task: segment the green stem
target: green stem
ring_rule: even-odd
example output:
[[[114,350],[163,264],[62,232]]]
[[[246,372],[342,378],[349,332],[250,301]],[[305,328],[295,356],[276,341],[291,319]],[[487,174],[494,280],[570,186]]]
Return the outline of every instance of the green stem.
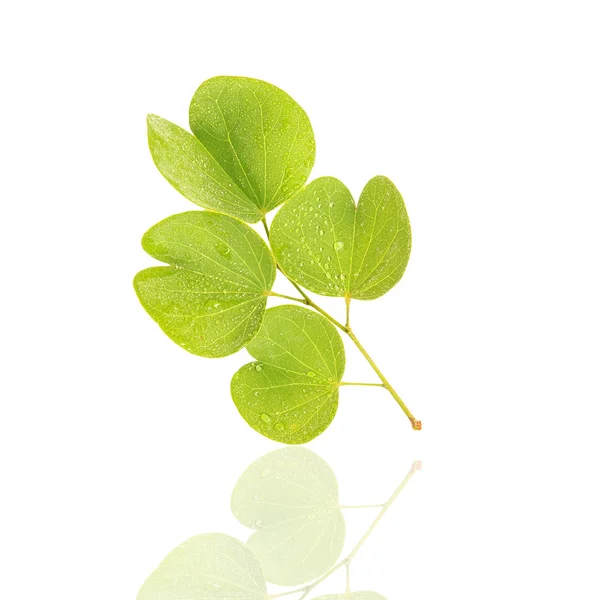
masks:
[[[406,405],[377,366],[350,328],[345,330],[348,335],[382,381],[383,385],[390,393],[399,405],[410,421],[414,430],[421,430],[422,426],[421,421],[418,421],[412,414]]]
[[[346,323],[345,327],[347,330],[350,329],[350,305],[351,299],[349,296],[345,296],[346,310]]]
[[[306,304],[305,300],[282,294],[281,294],[271,291],[266,295],[270,296],[282,298],[290,300],[297,302]]]
[[[321,314],[337,327],[348,335],[376,373],[382,382],[382,387],[386,388],[399,405],[410,421],[414,430],[422,430],[422,423],[414,417],[406,405],[377,366],[355,335],[350,326],[350,298],[346,296],[346,311],[347,325],[343,325],[323,309],[316,304],[312,300],[302,289],[298,284],[291,279],[282,271],[281,267],[277,263],[277,268],[292,284],[301,295],[303,300],[296,299],[288,296],[285,298],[305,304],[309,306]],[[270,242],[270,234],[266,218],[263,217],[262,221],[266,234],[267,238]]]

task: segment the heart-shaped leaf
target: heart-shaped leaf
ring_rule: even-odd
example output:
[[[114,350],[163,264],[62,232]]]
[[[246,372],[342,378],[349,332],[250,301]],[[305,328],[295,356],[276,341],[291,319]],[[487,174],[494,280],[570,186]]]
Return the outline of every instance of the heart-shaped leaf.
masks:
[[[322,596],[314,599],[316,600],[386,600],[384,597],[377,593],[369,591],[361,591],[357,592],[351,592],[347,593]]]
[[[191,353],[207,357],[219,357],[232,354],[247,344],[259,331],[265,311],[267,297],[275,278],[275,263],[269,250],[258,234],[239,220],[221,214],[199,211],[192,211],[172,216],[152,227],[143,237],[142,245],[150,255],[172,266],[151,267],[137,274],[133,285],[144,308],[170,338]]]
[[[247,547],[237,540],[224,534],[215,533],[200,535],[192,538],[173,550],[147,579],[138,593],[137,600],[173,600],[178,599],[211,600],[264,600],[267,596],[266,584],[259,561]]]
[[[267,310],[263,324],[257,335],[247,347],[248,351],[257,361],[244,366],[234,375],[231,385],[232,397],[238,409],[246,421],[256,430],[267,437],[288,444],[301,444],[309,441],[324,431],[334,418],[338,403],[338,388],[345,368],[345,355],[342,340],[333,326],[322,316],[305,308],[288,305],[283,305]]]
[[[250,223],[257,222],[268,212],[300,190],[308,178],[315,160],[315,144],[313,131],[306,113],[288,94],[275,86],[260,80],[240,77],[216,77],[206,81],[198,88],[191,102],[189,114],[193,135],[169,121],[153,115],[148,116],[148,140],[153,159],[159,170],[172,185],[187,198],[202,207],[231,215]]]
[[[343,183],[333,177],[324,177],[314,180],[285,205],[274,218],[271,230],[271,247],[282,269],[290,278],[312,291],[322,295],[368,300],[380,297],[393,287],[403,275],[410,255],[411,235],[409,220],[402,197],[392,182],[383,176],[378,176],[367,182],[356,207],[350,192]]]
[[[231,503],[232,511],[241,523],[256,530],[249,539],[247,543],[262,565],[266,580],[276,584],[289,586],[302,584],[317,578],[332,568],[341,554],[345,537],[345,521],[339,506],[338,485],[335,475],[327,463],[308,449],[299,447],[289,447],[276,450],[255,461],[240,478],[233,491]]]

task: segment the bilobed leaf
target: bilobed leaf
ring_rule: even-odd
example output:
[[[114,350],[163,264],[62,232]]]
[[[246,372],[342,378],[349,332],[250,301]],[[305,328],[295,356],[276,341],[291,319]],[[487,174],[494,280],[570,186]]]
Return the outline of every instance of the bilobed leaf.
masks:
[[[342,340],[333,326],[322,316],[305,308],[287,305],[267,309],[262,328],[246,349],[257,361],[244,366],[234,375],[231,385],[232,397],[238,409],[246,421],[256,430],[267,437],[283,443],[298,444],[308,442],[324,431],[334,418],[338,403],[338,388],[345,368],[345,356]]]
[[[282,270],[294,281],[321,295],[353,298],[366,300],[380,297],[392,288],[402,277],[410,255],[411,243],[410,223],[402,197],[392,182],[384,176],[377,176],[367,183],[356,206],[350,193],[343,183],[333,177],[324,177],[314,180],[286,204],[274,218],[271,230],[271,245]]]
[[[192,538],[173,550],[147,579],[138,593],[137,600],[264,600],[267,592],[266,584],[259,561],[247,547],[237,540],[224,534],[214,533],[201,535]]]
[[[195,93],[190,106],[190,127],[195,135],[156,115],[149,115],[147,120],[149,148],[157,168],[174,187],[187,198],[202,207],[231,215],[250,223],[256,223],[268,212],[297,192],[305,183],[312,169],[315,158],[315,144],[313,131],[306,113],[288,94],[275,86],[260,80],[240,77],[215,77],[204,82]]]
[[[266,580],[279,585],[297,585],[316,579],[332,568],[341,554],[345,537],[345,521],[339,506],[338,485],[335,475],[328,464],[310,450],[299,447],[289,447],[276,450],[258,459],[244,472],[234,489],[231,502],[232,511],[241,523],[256,530],[249,539],[247,543],[262,565]]]
[[[172,266],[153,267],[137,273],[133,285],[144,308],[170,338],[191,353],[207,357],[219,357],[231,354],[246,345],[260,329],[266,306],[267,295],[275,280],[275,266],[272,255],[258,234],[239,220],[221,214],[199,211],[193,211],[175,215],[164,220],[153,227],[143,236],[142,245],[151,256]]]
[[[275,86],[260,80],[241,77],[215,77],[204,82],[197,90],[191,102],[189,114],[191,130],[203,145],[222,167],[248,199],[264,214],[276,207],[298,191],[305,183],[312,169],[315,158],[315,142],[311,124],[304,110],[286,93]]]
[[[152,157],[157,167],[164,177],[184,196],[201,207],[228,214],[250,223],[260,220],[261,214],[258,208],[237,186],[231,178],[195,136],[176,125],[155,115],[147,115],[148,141]]]
[[[354,592],[321,596],[314,600],[387,600],[382,596],[374,592],[368,591],[360,591],[358,592]]]

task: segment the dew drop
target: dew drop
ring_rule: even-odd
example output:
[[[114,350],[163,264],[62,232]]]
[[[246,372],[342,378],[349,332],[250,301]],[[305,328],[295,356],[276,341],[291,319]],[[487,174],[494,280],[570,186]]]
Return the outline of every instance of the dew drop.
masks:
[[[270,476],[271,472],[271,470],[267,468],[261,471],[260,475],[262,478],[266,478]]]
[[[279,422],[274,426],[277,431],[282,431],[285,427],[283,423]]]
[[[342,250],[344,247],[344,242],[342,241],[336,241],[334,245],[335,250],[338,251]]]
[[[271,421],[271,416],[266,413],[262,413],[264,414],[261,414],[261,420],[266,423],[270,423]]]
[[[319,235],[322,236],[324,235],[324,231],[323,230],[319,230]]]
[[[316,374],[314,371],[309,371],[308,373],[307,371],[307,376],[313,378],[317,375]]]
[[[262,519],[257,519],[255,523],[255,527],[258,528],[260,528],[261,527],[263,523]]]
[[[329,203],[329,206],[332,207],[334,206],[334,202],[333,201]]]
[[[256,367],[255,366],[257,372],[263,371],[262,370],[262,366],[261,364],[257,364]]]

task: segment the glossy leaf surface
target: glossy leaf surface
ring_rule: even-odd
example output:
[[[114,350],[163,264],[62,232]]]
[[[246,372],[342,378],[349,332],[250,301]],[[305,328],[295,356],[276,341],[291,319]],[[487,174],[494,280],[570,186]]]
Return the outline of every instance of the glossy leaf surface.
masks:
[[[345,355],[342,340],[334,327],[322,316],[305,308],[287,305],[267,309],[264,322],[259,332],[247,349],[256,361],[241,368],[232,378],[231,391],[234,402],[245,420],[256,430],[267,437],[287,444],[298,444],[308,442],[326,429],[334,418],[338,402],[338,387],[345,368]]]
[[[277,206],[299,190],[305,183],[312,169],[315,158],[315,142],[311,124],[305,112],[287,93],[275,86],[260,80],[242,77],[215,77],[204,82],[197,90],[192,100],[189,113],[191,130],[251,202],[264,214]]]
[[[164,177],[184,196],[202,207],[231,215],[250,223],[258,222],[264,215],[300,190],[308,178],[315,160],[315,139],[310,122],[305,112],[287,93],[273,85],[256,79],[240,77],[215,77],[204,82],[195,93],[190,105],[189,118],[193,135],[176,125],[155,115],[148,115],[148,143],[155,164]]]
[[[271,230],[271,245],[282,270],[293,280],[312,291],[321,295],[354,298],[367,300],[380,297],[392,288],[402,277],[410,255],[411,243],[410,223],[402,197],[392,182],[383,176],[377,176],[367,183],[356,206],[350,192],[343,183],[333,177],[324,177],[314,180],[284,206],[274,218]]]
[[[247,222],[257,222],[262,216],[257,207],[235,184],[227,173],[211,155],[195,136],[176,125],[155,115],[147,115],[148,141],[152,157],[159,171],[182,195],[201,207],[234,216]]]
[[[207,357],[221,357],[235,352],[247,344],[258,332],[265,312],[267,296],[275,280],[275,266],[272,255],[258,234],[238,220],[221,214],[199,211],[193,211],[171,216],[153,227],[143,236],[142,245],[151,256],[170,265],[149,268],[137,274],[134,280],[134,287],[144,308],[170,338],[191,353]]]

